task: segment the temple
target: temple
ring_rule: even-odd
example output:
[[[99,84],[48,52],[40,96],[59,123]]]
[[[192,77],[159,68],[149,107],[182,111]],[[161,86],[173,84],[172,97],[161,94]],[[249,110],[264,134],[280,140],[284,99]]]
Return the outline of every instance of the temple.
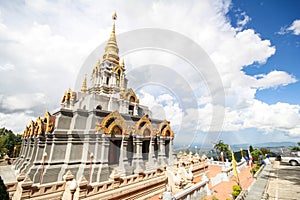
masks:
[[[69,89],[64,93],[59,110],[52,114],[47,111],[43,117],[38,117],[36,121],[32,121],[25,128],[22,139],[22,144],[20,156],[13,165],[18,173],[23,172],[35,183],[49,183],[63,180],[63,175],[70,170],[77,180],[83,176],[89,178],[89,182],[99,182],[108,180],[111,173],[117,171],[121,177],[155,170],[163,166],[173,164],[173,142],[174,134],[168,121],[164,120],[153,119],[149,108],[140,104],[137,96],[131,88],[127,88],[126,66],[123,58],[120,62],[118,47],[115,32],[115,21],[118,16],[114,12],[112,30],[101,60],[98,60],[92,70],[89,83],[84,75],[81,91],[74,91]]]

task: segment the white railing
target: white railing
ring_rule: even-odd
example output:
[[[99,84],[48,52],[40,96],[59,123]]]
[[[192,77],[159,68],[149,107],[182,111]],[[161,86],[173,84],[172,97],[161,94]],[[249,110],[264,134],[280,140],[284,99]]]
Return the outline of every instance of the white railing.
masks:
[[[198,183],[176,194],[172,197],[172,200],[184,200],[197,199],[201,199],[210,193],[208,184],[209,180],[205,180],[203,181]]]

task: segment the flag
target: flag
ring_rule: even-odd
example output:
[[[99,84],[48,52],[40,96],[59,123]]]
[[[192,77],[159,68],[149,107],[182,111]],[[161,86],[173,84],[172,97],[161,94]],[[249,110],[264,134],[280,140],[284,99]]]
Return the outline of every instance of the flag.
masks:
[[[234,156],[234,152],[232,150],[232,161],[233,173],[236,178],[239,179],[238,176],[237,169],[236,168],[236,164],[237,166],[236,161]]]
[[[249,149],[248,148],[249,160],[249,165],[252,169],[253,165],[253,158]]]

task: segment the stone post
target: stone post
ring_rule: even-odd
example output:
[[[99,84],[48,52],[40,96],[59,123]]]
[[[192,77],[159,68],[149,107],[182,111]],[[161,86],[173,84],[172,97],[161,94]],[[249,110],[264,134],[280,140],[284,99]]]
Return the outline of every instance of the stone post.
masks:
[[[138,106],[135,102],[133,114],[134,116],[138,116]]]
[[[163,139],[161,135],[158,139],[159,145],[158,159],[158,163],[160,167],[163,167],[166,163],[165,148],[165,142],[164,137]]]
[[[169,152],[168,161],[168,165],[171,166],[174,164],[174,159],[175,157],[173,149],[173,138],[170,138],[169,147]]]
[[[31,137],[28,137],[27,139],[27,143],[26,150],[25,152],[23,161],[19,163],[17,170],[18,169],[20,171],[22,171],[26,165],[28,161],[29,156],[31,151],[31,144],[33,141],[32,142]]]
[[[99,178],[99,182],[108,180],[109,174],[108,160],[109,146],[109,140],[105,134],[102,134],[101,154],[100,156],[101,160],[101,164],[99,165],[98,176],[97,181]]]
[[[34,137],[32,138],[33,142],[31,144],[31,148],[32,152],[31,150],[29,157],[28,158],[28,164],[24,167],[26,168],[24,168],[27,173],[28,173],[28,171],[31,167],[32,166],[37,153],[38,146],[37,145],[39,139],[36,137]]]
[[[34,179],[34,175],[38,169],[42,162],[43,152],[44,154],[45,142],[45,137],[42,135],[38,135],[37,138],[38,142],[37,143],[37,148],[35,156],[33,163],[33,166],[29,169],[27,173],[32,179],[33,181]]]
[[[136,136],[134,140],[134,146],[135,150],[133,158],[133,161],[134,173],[139,173],[143,172],[143,166],[142,168],[143,164],[142,151],[142,142],[140,138],[138,137],[140,136]]]
[[[21,160],[23,160],[25,148],[26,140],[25,138],[22,138],[22,142],[20,151],[19,156],[16,161],[15,161],[13,166],[15,170],[16,169],[17,171],[17,168],[16,168],[18,164],[19,164]]]
[[[150,142],[149,146],[149,150],[148,163],[146,167],[147,170],[151,170],[156,169],[157,162],[155,156],[154,150],[154,146],[155,142],[153,137],[152,136]]]
[[[12,198],[13,200],[26,199],[30,199],[30,196],[33,183],[29,177],[27,175],[24,180],[18,183],[17,189]]]
[[[125,175],[129,173],[129,165],[127,155],[127,147],[128,143],[125,137],[126,136],[122,136],[122,141],[120,149],[119,166],[119,172],[121,177],[125,176],[127,176]]]

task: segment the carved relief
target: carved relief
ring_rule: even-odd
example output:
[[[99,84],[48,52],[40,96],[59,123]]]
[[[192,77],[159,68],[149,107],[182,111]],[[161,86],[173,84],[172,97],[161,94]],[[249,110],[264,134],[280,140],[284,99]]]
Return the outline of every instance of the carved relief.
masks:
[[[135,129],[135,133],[142,136],[149,137],[150,137],[155,135],[155,131],[154,133],[153,128],[150,120],[148,116],[149,115],[144,115],[140,120],[136,122]]]
[[[43,122],[40,117],[38,117],[35,124],[34,135],[35,136],[40,135],[44,133],[44,126]]]
[[[166,120],[164,120],[159,126],[157,130],[157,134],[163,136],[167,136],[174,137],[174,133],[171,128],[169,122]]]
[[[121,98],[129,101],[135,103],[139,103],[139,100],[134,92],[131,88],[130,88],[126,90],[121,94]]]
[[[125,120],[120,114],[118,111],[114,111],[104,118],[100,125],[100,123],[96,123],[96,127],[95,128],[97,132],[102,132],[106,134],[115,134],[120,135],[118,134],[127,135],[130,133],[130,129],[128,128]]]
[[[54,126],[56,117],[51,115],[50,114],[47,109],[46,112],[47,113],[45,113],[43,121],[45,125],[44,124],[44,129],[46,133],[52,133],[54,130]]]

